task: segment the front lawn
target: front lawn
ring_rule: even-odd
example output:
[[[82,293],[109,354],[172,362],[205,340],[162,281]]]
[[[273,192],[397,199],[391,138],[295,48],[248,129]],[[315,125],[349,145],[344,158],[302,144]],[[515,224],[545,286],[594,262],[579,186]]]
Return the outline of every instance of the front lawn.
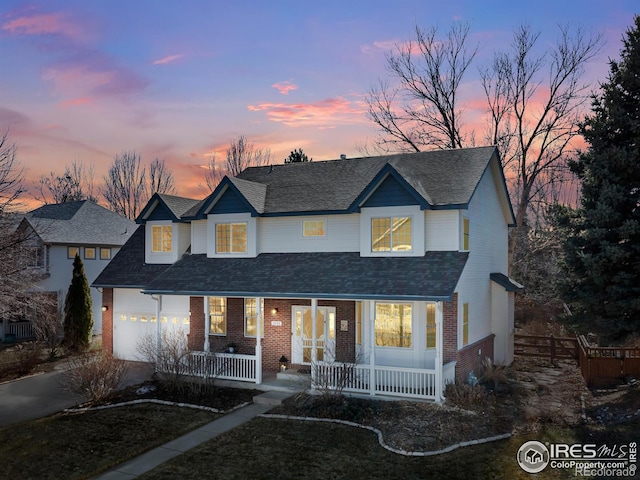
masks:
[[[58,414],[42,419],[0,429],[0,478],[16,480],[27,479],[51,480],[89,478],[213,420],[219,415],[200,410],[151,404],[140,404],[134,406],[120,407],[74,414]]]

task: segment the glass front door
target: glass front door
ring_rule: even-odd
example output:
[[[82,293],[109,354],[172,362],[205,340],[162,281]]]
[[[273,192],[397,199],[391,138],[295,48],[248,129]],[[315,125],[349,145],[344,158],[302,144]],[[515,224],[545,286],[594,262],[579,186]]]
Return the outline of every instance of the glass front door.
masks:
[[[311,307],[305,306],[294,306],[292,314],[293,337],[292,348],[292,362],[296,364],[311,364],[313,358],[314,338],[314,333],[312,313]],[[335,354],[335,325],[336,323],[334,307],[318,307],[316,312],[315,327],[315,352],[317,361],[333,361]]]

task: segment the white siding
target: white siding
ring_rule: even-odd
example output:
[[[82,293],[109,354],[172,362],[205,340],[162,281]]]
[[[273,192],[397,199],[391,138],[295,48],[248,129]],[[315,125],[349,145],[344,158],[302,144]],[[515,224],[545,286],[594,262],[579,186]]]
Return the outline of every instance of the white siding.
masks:
[[[458,303],[459,347],[462,347],[463,303],[469,303],[469,344],[481,339],[492,333],[491,310],[491,282],[489,278],[490,273],[495,272],[507,273],[508,229],[495,187],[492,171],[489,167],[485,172],[469,204],[468,212],[459,211],[459,221],[461,226],[463,216],[468,216],[470,223],[470,240],[469,258],[458,285]]]
[[[203,254],[207,253],[207,222],[208,221],[204,220],[191,221],[191,250],[192,254]]]
[[[318,252],[359,252],[359,214],[351,214],[349,215],[339,215],[315,217],[298,216],[294,217],[264,217],[258,219],[258,241],[260,253],[295,253]],[[324,218],[326,232],[324,237],[302,237],[302,225],[304,220],[314,220]]]
[[[178,233],[177,252],[177,260],[185,253],[191,244],[191,228],[189,223],[176,223]]]
[[[460,240],[460,231],[459,210],[425,210],[425,241],[426,251],[455,251],[459,250]]]

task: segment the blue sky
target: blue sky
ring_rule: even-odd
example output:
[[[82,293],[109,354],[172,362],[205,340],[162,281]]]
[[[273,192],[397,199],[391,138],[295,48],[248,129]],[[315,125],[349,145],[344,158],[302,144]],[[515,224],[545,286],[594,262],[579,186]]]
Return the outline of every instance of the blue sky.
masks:
[[[0,14],[0,130],[10,129],[11,138],[18,143],[20,160],[27,169],[27,182],[30,186],[43,172],[60,171],[74,160],[93,164],[99,181],[115,155],[125,150],[137,150],[146,161],[164,157],[178,179],[180,195],[203,197],[196,184],[202,183],[203,168],[213,151],[221,155],[231,139],[243,134],[257,146],[271,148],[273,163],[280,163],[293,148],[301,148],[316,160],[360,155],[356,147],[374,139],[377,131],[366,117],[364,98],[372,84],[386,76],[385,53],[395,45],[411,39],[415,23],[425,28],[437,25],[444,33],[454,21],[470,22],[473,40],[479,42],[479,52],[465,86],[466,101],[481,97],[476,70],[510,42],[513,29],[525,22],[542,33],[540,47],[553,44],[560,24],[570,23],[601,33],[606,42],[598,58],[588,66],[587,75],[594,82],[606,79],[608,58],[618,58],[623,33],[632,24],[636,1],[539,1],[534,4],[509,1],[388,1],[258,2],[114,0],[107,1],[67,0],[30,1],[2,0]]]

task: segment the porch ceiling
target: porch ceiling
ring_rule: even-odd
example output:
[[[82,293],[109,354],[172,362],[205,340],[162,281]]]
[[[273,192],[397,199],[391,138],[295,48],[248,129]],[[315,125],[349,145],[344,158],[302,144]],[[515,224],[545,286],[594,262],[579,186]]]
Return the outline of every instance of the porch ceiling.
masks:
[[[361,257],[358,252],[338,253],[262,254],[254,258],[208,258],[204,255],[186,255],[153,280],[143,292],[161,294],[253,297],[258,296],[274,298],[387,299],[392,300],[450,300],[453,294],[469,254],[462,252],[428,252],[424,257]]]

